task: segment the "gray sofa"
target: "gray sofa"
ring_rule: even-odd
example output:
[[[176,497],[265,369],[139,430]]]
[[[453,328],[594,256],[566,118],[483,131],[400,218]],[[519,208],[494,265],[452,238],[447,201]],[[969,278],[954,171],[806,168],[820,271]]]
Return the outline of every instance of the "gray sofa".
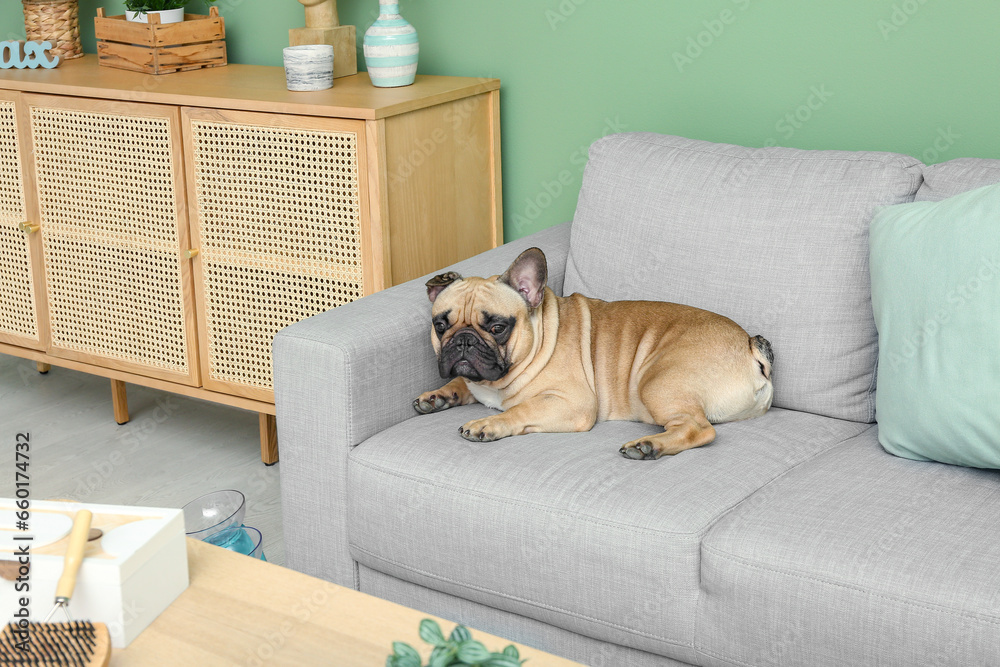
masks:
[[[752,149],[651,134],[624,134],[603,138],[592,146],[574,219],[453,266],[464,275],[500,274],[521,250],[537,244],[548,256],[550,285],[558,293],[578,292],[605,299],[643,298],[687,303],[723,314],[773,342],[775,406],[760,419],[720,425],[715,443],[654,462],[628,461],[617,452],[622,443],[658,429],[638,423],[606,422],[583,434],[532,434],[479,445],[462,440],[456,427],[490,411],[478,404],[418,417],[411,406],[414,396],[441,385],[430,344],[430,308],[421,278],[290,326],[274,339],[274,359],[285,543],[289,567],[598,667],[664,665],[778,665],[831,666],[1000,665],[1000,472],[912,461],[889,456],[878,443],[874,398],[878,341],[872,313],[868,263],[868,224],[877,207],[920,199],[939,199],[1000,180],[1000,160],[960,159],[929,167],[910,157],[891,153]]]

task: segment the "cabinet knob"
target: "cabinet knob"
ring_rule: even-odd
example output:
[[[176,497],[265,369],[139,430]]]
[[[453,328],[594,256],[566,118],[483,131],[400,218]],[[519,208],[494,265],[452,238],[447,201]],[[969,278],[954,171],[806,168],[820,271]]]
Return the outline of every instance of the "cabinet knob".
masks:
[[[189,249],[184,252],[184,257],[188,259],[192,259],[199,254],[199,249],[193,248],[194,249]]]
[[[23,232],[30,234],[36,232],[40,229],[40,225],[29,221],[26,221],[19,223],[18,228]]]

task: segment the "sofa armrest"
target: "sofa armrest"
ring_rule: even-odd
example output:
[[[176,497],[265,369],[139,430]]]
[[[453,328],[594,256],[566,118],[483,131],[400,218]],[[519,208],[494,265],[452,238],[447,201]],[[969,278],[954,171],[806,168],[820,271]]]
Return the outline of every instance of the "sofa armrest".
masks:
[[[378,432],[414,416],[412,399],[441,383],[430,339],[429,305],[424,284],[432,273],[301,321],[278,332],[273,342],[273,358],[286,566],[357,590],[356,565],[348,552],[346,528],[347,455],[351,449]],[[549,261],[549,286],[561,293],[569,245],[570,223],[564,223],[486,252],[445,269],[471,276],[485,276],[502,273],[518,254],[534,244],[542,248]]]

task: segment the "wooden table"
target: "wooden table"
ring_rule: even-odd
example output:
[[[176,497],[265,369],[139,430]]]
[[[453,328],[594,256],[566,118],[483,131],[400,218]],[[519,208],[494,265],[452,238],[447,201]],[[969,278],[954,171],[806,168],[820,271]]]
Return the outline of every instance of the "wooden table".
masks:
[[[335,665],[339,667],[382,667],[392,651],[392,641],[404,641],[420,652],[426,662],[432,648],[417,635],[420,620],[435,617],[447,637],[456,625],[442,619],[287,569],[190,539],[188,545],[190,587],[125,649],[113,651],[111,666],[166,664],[205,667],[219,665]],[[525,667],[580,667],[577,663],[517,644],[521,657],[530,659]],[[492,651],[499,651],[512,642],[472,629],[472,635]]]

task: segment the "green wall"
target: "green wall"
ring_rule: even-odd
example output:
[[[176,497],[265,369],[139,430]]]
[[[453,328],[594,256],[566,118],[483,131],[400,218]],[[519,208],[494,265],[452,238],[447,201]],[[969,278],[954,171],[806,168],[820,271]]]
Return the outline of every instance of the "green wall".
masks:
[[[1000,84],[1000,3],[995,0],[840,0],[823,2],[800,0],[633,0],[401,0],[402,13],[417,27],[421,42],[420,73],[499,77],[501,81],[505,231],[509,240],[572,218],[588,144],[601,135],[616,131],[653,131],[753,146],[775,144],[806,148],[872,149],[908,153],[931,163],[963,156],[1000,158]],[[302,7],[294,0],[218,0],[227,20],[230,62],[279,65],[288,28],[303,25]],[[359,37],[377,14],[377,0],[339,0],[341,22],[358,25]],[[121,13],[121,1],[80,0],[86,51],[94,51],[92,18],[102,3],[110,13]],[[0,9],[0,31],[24,35],[19,3],[7,0]],[[194,0],[189,8],[203,12],[202,0]]]

